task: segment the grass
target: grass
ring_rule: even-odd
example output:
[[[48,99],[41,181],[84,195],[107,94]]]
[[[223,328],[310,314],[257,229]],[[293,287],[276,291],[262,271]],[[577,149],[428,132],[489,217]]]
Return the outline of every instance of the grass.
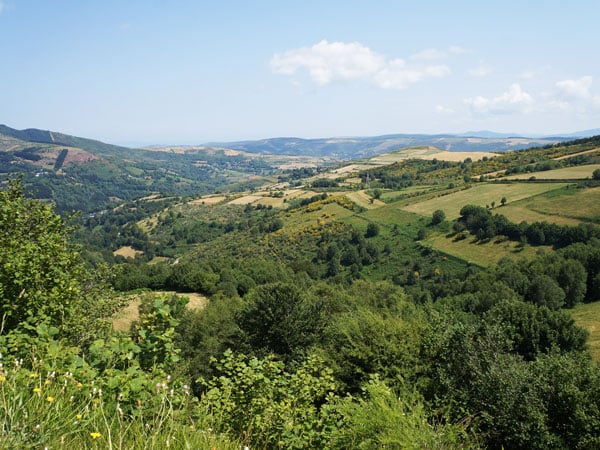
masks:
[[[592,358],[596,361],[600,361],[600,301],[584,304],[578,305],[570,311],[573,318],[578,325],[584,328],[589,332],[588,343]]]
[[[516,201],[531,197],[550,191],[567,186],[567,183],[512,183],[508,184],[496,183],[486,183],[473,186],[473,187],[446,195],[442,195],[428,200],[419,202],[416,198],[414,202],[403,207],[404,210],[422,215],[430,215],[435,211],[439,209],[445,211],[447,219],[455,219],[459,217],[459,212],[462,207],[466,205],[471,204],[482,206],[490,205],[493,200],[499,206],[501,198],[506,197],[509,204]]]
[[[423,244],[441,252],[478,265],[484,267],[498,263],[503,257],[532,259],[540,250],[551,250],[551,248],[546,246],[534,247],[530,246],[520,247],[518,242],[511,241],[501,238],[496,238],[484,243],[480,243],[473,237],[458,241],[456,241],[442,234],[434,234],[424,240]]]
[[[504,179],[511,180],[521,180],[533,177],[538,180],[561,179],[559,180],[568,179],[582,179],[591,178],[593,171],[600,168],[600,164],[593,164],[589,165],[584,165],[538,172],[526,173],[508,176]]]
[[[497,213],[505,216],[513,222],[518,223],[525,221],[529,223],[546,221],[560,225],[566,225],[575,226],[579,224],[579,220],[561,216],[550,211],[548,213],[544,213],[531,209],[528,204],[517,203],[519,204],[510,205],[496,210]]]

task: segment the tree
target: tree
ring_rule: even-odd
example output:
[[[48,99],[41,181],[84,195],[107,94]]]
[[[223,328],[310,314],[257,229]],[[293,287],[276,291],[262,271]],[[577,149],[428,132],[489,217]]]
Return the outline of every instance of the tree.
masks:
[[[81,295],[81,288],[85,275],[77,250],[70,243],[68,237],[70,231],[61,218],[53,212],[52,206],[43,202],[26,198],[23,194],[20,180],[12,180],[7,189],[0,192],[0,313],[2,322],[1,331],[6,332],[26,324],[36,326],[43,322],[54,327],[60,327],[66,318],[72,314]]]
[[[52,205],[24,197],[20,179],[9,181],[8,187],[0,193],[0,335],[19,329],[31,333],[32,328],[48,330],[49,334],[68,338],[72,343],[81,344],[98,338],[109,329],[110,323],[107,319],[118,307],[118,299],[110,300],[107,291],[108,270],[100,265],[93,274],[88,272],[83,265],[78,250],[69,240],[71,230],[60,216],[54,213]]]
[[[443,222],[445,220],[446,216],[444,211],[439,209],[433,212],[431,224],[436,225]]]
[[[318,303],[308,301],[299,287],[290,283],[273,283],[257,287],[246,296],[247,304],[240,316],[239,326],[247,337],[250,344],[258,353],[264,352],[271,353],[281,356],[289,356],[297,350],[305,349],[313,342],[315,337],[322,327]]]
[[[374,237],[378,235],[379,233],[379,226],[375,223],[372,222],[368,224],[367,229],[365,235],[366,238]]]
[[[592,178],[595,180],[600,180],[600,169],[597,169],[593,171]]]
[[[501,205],[504,206],[505,206],[506,202],[507,204],[507,199],[506,197],[502,197],[501,201]]]

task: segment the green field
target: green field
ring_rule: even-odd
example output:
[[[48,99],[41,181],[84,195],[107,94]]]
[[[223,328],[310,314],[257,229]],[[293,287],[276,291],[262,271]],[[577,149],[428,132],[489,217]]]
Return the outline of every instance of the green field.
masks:
[[[481,206],[491,205],[494,201],[498,207],[502,198],[506,197],[508,206],[513,202],[538,195],[547,192],[567,186],[567,183],[512,183],[508,184],[494,183],[486,183],[446,195],[439,196],[426,201],[418,202],[417,198],[414,203],[402,207],[404,210],[422,215],[429,216],[435,211],[439,209],[445,211],[447,219],[453,220],[459,217],[459,212],[462,207],[469,204]]]
[[[547,193],[534,199],[529,199],[519,203],[523,203],[528,208],[538,213],[565,218],[576,219],[581,221],[596,222],[600,222],[600,186],[593,188],[571,189],[565,189]]]
[[[503,257],[516,258],[523,258],[530,259],[534,257],[539,250],[551,250],[551,247],[530,247],[532,246],[519,247],[519,243],[501,238],[497,238],[485,243],[480,243],[474,238],[470,238],[454,242],[453,238],[449,238],[442,234],[436,234],[424,239],[423,244],[429,247],[435,248],[441,252],[475,264],[484,267],[498,263]]]
[[[588,165],[577,166],[545,171],[519,174],[506,177],[507,180],[526,180],[533,177],[538,180],[557,179],[555,180],[578,179],[582,179],[591,178],[593,171],[600,168],[600,164],[594,164]]]
[[[578,325],[589,331],[588,343],[592,356],[595,361],[600,361],[600,300],[592,303],[584,304],[576,306],[571,312],[571,315]]]

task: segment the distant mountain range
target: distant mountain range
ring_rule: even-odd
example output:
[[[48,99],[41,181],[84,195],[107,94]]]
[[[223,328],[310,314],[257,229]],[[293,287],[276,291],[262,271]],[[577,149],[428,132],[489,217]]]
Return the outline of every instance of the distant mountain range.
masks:
[[[460,135],[446,134],[433,135],[421,134],[398,134],[369,137],[345,137],[306,139],[291,137],[283,137],[249,141],[210,143],[205,145],[234,149],[254,153],[296,155],[327,157],[346,160],[353,159],[358,159],[407,147],[418,146],[432,146],[449,151],[472,152],[502,152],[538,146],[550,145],[578,137],[591,136],[595,134],[578,134],[567,137],[558,136],[548,137],[527,137],[483,131],[465,133]]]
[[[431,146],[450,151],[501,152],[537,146],[552,145],[559,142],[600,134],[600,129],[582,131],[563,136],[529,137],[515,136],[487,131],[472,132],[455,135],[398,134],[370,137],[341,137],[314,139],[286,137],[249,141],[204,144],[200,146],[165,146],[140,149],[123,147],[52,131],[36,129],[17,130],[0,124],[0,180],[21,173],[27,186],[40,198],[52,200],[60,211],[76,209],[91,211],[112,200],[136,198],[156,192],[172,195],[189,195],[211,192],[217,189],[231,190],[240,189],[250,183],[260,183],[261,177],[279,173],[277,168],[285,166],[287,162],[299,163],[298,156],[332,160],[354,160],[415,146]],[[311,165],[318,164],[319,160],[313,159]]]

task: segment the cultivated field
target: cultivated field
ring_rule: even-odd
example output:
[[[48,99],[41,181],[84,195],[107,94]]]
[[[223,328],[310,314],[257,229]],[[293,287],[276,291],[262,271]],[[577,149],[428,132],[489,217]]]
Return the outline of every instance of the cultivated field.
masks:
[[[600,168],[600,164],[587,165],[577,166],[545,171],[519,174],[507,176],[503,179],[512,180],[526,180],[533,177],[538,180],[555,180],[578,179],[582,179],[591,178],[593,171]]]
[[[360,191],[356,191],[348,193],[344,193],[345,196],[353,202],[362,207],[369,209],[380,207],[386,204],[380,200],[374,199],[370,196],[363,190]]]
[[[589,332],[588,343],[592,356],[595,361],[600,361],[600,300],[592,303],[578,305],[570,311],[573,318],[578,325],[584,328]]]
[[[415,203],[404,206],[404,210],[427,216],[439,209],[444,211],[448,219],[455,219],[459,217],[459,212],[462,207],[468,204],[483,206],[490,205],[493,200],[498,207],[503,196],[507,198],[508,204],[520,200],[531,197],[566,186],[566,183],[513,183],[509,184],[493,183],[485,183],[487,184],[476,185],[468,189],[437,197],[420,202],[416,199]]]

